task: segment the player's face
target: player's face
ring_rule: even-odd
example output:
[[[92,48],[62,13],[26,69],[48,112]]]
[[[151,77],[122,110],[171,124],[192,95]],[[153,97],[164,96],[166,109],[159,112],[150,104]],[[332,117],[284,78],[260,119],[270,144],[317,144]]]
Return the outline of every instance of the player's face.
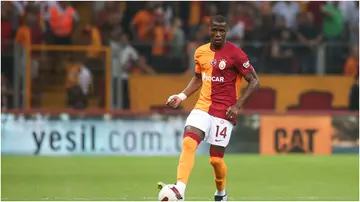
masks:
[[[210,27],[209,26],[210,37],[211,43],[217,47],[222,46],[225,40],[227,32],[227,26],[226,22],[221,23],[217,22],[211,22]]]

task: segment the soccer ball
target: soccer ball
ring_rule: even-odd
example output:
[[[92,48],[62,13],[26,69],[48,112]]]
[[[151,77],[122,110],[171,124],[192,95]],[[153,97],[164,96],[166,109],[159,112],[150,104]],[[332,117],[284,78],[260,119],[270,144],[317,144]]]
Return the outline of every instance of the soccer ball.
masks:
[[[161,201],[184,201],[184,198],[179,191],[176,186],[177,185],[169,184],[167,185],[165,185],[160,191],[158,196],[158,200]]]

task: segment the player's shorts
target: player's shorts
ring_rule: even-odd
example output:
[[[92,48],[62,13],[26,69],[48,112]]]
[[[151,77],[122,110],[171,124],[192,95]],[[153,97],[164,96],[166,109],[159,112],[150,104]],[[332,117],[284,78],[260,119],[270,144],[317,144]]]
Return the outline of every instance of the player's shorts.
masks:
[[[228,145],[233,127],[232,123],[224,119],[212,116],[201,110],[196,109],[192,110],[186,121],[185,127],[186,126],[192,126],[199,129],[205,133],[204,141],[212,145],[220,146],[225,147]]]

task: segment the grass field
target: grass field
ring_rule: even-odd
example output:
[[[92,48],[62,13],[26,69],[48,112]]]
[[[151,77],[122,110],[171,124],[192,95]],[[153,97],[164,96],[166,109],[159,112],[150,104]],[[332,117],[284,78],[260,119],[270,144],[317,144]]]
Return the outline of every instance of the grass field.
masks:
[[[177,157],[26,157],[2,156],[1,189],[2,200],[156,200],[158,191],[155,185],[159,181],[175,183]],[[227,155],[226,159],[228,170],[227,188],[230,200],[337,200],[359,200],[359,191],[358,156],[337,155],[324,157],[318,156],[275,156],[269,157],[253,155]],[[186,200],[212,200],[215,189],[212,174],[212,168],[208,162],[208,156],[199,156],[196,160],[195,166],[188,185]]]

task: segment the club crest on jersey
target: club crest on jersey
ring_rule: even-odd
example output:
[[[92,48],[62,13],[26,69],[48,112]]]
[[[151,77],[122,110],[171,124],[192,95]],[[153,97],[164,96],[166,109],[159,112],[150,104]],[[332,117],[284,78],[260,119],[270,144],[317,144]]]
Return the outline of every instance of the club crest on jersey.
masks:
[[[216,59],[212,59],[210,62],[210,65],[214,67],[217,63]]]
[[[221,70],[222,70],[226,68],[226,60],[222,59],[221,61],[220,59],[219,68]]]

